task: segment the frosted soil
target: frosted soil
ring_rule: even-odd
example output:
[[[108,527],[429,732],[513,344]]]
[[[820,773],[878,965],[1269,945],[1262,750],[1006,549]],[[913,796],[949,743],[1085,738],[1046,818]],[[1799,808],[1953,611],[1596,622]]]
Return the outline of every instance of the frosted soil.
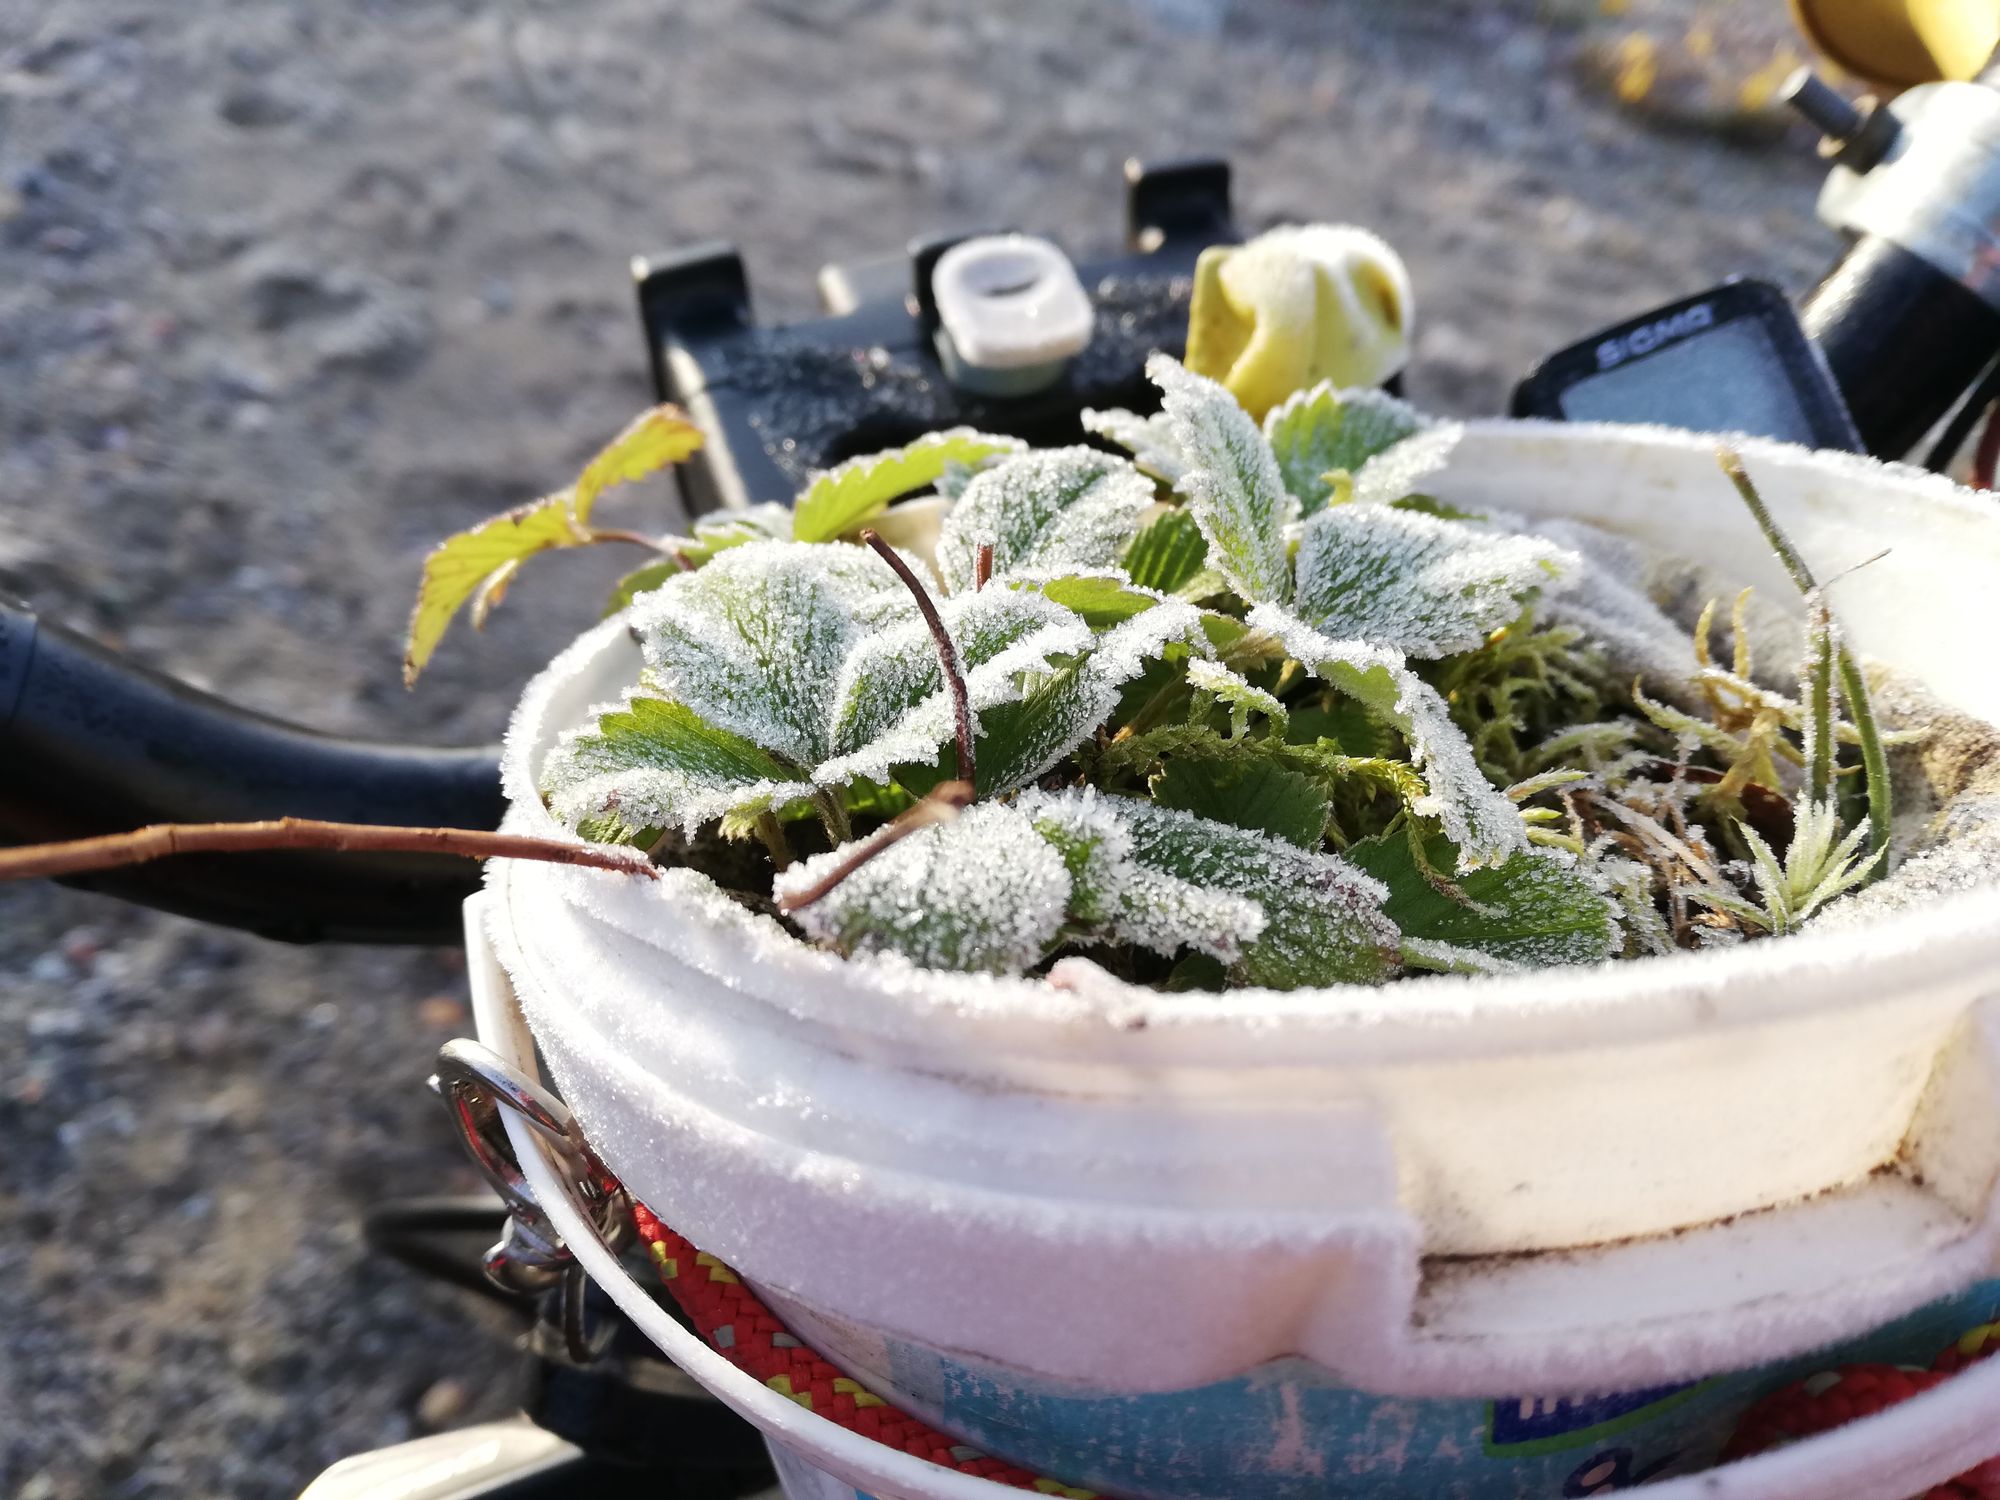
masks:
[[[466,743],[496,737],[524,678],[588,622],[623,556],[548,559],[480,637],[454,636],[413,696],[398,685],[399,636],[427,545],[570,474],[646,397],[624,264],[631,253],[721,235],[743,244],[764,317],[811,313],[813,270],[830,256],[872,256],[936,226],[1012,223],[1092,249],[1117,234],[1116,168],[1125,155],[1220,151],[1234,157],[1245,224],[1345,216],[1382,230],[1410,263],[1420,312],[1411,395],[1431,411],[1491,414],[1535,357],[1601,323],[1739,271],[1805,287],[1834,250],[1810,214],[1820,172],[1807,146],[1709,117],[1698,75],[1761,68],[1787,30],[1781,7],[1636,0],[1614,21],[1579,0],[1239,0],[1212,31],[1219,5],[887,3],[426,0],[287,8],[241,0],[11,0],[0,13],[0,579],[57,618],[261,709],[338,730]],[[469,1028],[450,954],[288,949],[39,885],[0,891],[0,1492],[26,1500],[213,1495],[284,1497],[343,1454],[507,1408],[513,1357],[479,1307],[366,1254],[357,1216],[389,1192],[463,1189],[471,1179],[423,1082],[437,1043]],[[1606,91],[1607,61],[1634,28],[1668,43],[1656,95],[1626,111]],[[660,488],[607,502],[606,524],[666,525]],[[1674,45],[1698,13],[1714,17],[1718,61],[1695,65]]]

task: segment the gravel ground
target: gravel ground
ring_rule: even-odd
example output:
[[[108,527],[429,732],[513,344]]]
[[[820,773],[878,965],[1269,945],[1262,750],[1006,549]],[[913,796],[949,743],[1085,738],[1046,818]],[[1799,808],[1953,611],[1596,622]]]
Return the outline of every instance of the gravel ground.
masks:
[[[620,558],[570,557],[537,568],[482,639],[452,639],[416,695],[398,685],[399,638],[419,560],[431,540],[561,480],[646,397],[624,266],[633,251],[722,235],[743,244],[765,317],[803,315],[822,259],[875,253],[937,226],[1005,222],[1054,230],[1086,250],[1116,233],[1116,167],[1126,155],[1229,154],[1246,223],[1329,216],[1372,224],[1401,246],[1419,287],[1418,399],[1450,411],[1493,411],[1533,357],[1601,322],[1740,270],[1803,286],[1833,247],[1809,216],[1818,175],[1808,151],[1732,101],[1782,40],[1779,8],[1669,0],[1150,0],[699,5],[689,0],[363,0],[311,7],[240,0],[0,1],[0,574],[56,617],[257,708],[333,729],[452,742],[493,737],[523,676],[586,622]],[[502,1331],[470,1304],[366,1255],[356,1217],[381,1195],[467,1185],[441,1113],[420,1088],[437,1043],[468,1028],[455,953],[283,948],[44,886],[0,892],[0,1493],[22,1497],[288,1495],[338,1456],[507,1408],[512,1368]],[[671,502],[662,488],[615,501],[622,524],[659,525]]]

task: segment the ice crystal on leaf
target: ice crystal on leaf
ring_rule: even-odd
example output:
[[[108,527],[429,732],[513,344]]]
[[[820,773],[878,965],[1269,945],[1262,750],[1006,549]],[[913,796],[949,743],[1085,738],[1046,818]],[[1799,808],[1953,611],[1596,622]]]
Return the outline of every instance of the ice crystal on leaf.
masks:
[[[1257,425],[1222,385],[1190,372],[1168,356],[1156,354],[1148,361],[1147,374],[1162,389],[1165,414],[1189,467],[1177,486],[1187,495],[1187,508],[1209,543],[1209,562],[1247,602],[1281,602],[1289,596],[1290,574],[1283,530],[1296,514],[1299,502],[1286,488],[1270,446]]]
[[[1024,573],[1051,574],[1105,567],[1117,562],[1139,528],[1141,516],[1154,502],[1154,485],[1124,460],[1086,446],[1025,453],[1002,461],[974,476],[941,526],[936,549],[939,575],[948,593],[969,593],[975,585],[979,547],[993,545],[993,577]]]
[[[1497,533],[1463,523],[1385,506],[1352,504],[1323,510],[1309,518],[1299,533],[1294,611],[1314,628],[1338,638],[1354,638],[1426,659],[1476,649],[1490,632],[1516,618],[1532,594],[1577,564],[1574,554],[1534,538]]]
[[[1425,428],[1427,421],[1408,404],[1377,390],[1338,390],[1329,382],[1323,382],[1288,398],[1265,415],[1264,429],[1285,485],[1307,516],[1325,506],[1334,493],[1333,474],[1354,475],[1370,460]]]
[[[1124,409],[1098,410],[1086,408],[1080,414],[1081,425],[1087,431],[1104,438],[1129,452],[1137,468],[1169,485],[1177,484],[1189,466],[1175,436],[1170,418],[1164,413],[1141,416]]]

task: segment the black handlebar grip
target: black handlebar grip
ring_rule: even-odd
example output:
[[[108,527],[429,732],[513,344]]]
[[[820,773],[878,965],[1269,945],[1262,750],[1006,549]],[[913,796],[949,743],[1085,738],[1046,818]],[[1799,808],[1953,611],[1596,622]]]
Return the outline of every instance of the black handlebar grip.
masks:
[[[288,816],[368,823],[494,828],[503,813],[497,749],[432,749],[324,735],[244,710],[142,667],[37,617],[21,602],[0,596],[0,844],[19,844],[118,832],[160,822],[244,821]],[[293,942],[455,943],[461,934],[459,904],[479,883],[479,865],[452,856],[305,852],[180,856],[66,882],[152,907]]]

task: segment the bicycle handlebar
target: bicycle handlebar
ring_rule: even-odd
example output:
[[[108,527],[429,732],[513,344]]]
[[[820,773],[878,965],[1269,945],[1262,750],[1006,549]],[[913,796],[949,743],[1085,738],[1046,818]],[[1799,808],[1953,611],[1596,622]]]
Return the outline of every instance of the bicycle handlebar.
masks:
[[[503,813],[496,748],[439,749],[365,741],[323,734],[249,711],[156,673],[38,617],[24,602],[0,596],[0,845],[83,837],[163,822],[238,821],[288,816],[371,823],[493,828]],[[478,866],[451,856],[289,852],[264,855],[181,856],[67,882],[143,905],[291,942],[456,943],[461,932],[460,902],[478,885]]]

